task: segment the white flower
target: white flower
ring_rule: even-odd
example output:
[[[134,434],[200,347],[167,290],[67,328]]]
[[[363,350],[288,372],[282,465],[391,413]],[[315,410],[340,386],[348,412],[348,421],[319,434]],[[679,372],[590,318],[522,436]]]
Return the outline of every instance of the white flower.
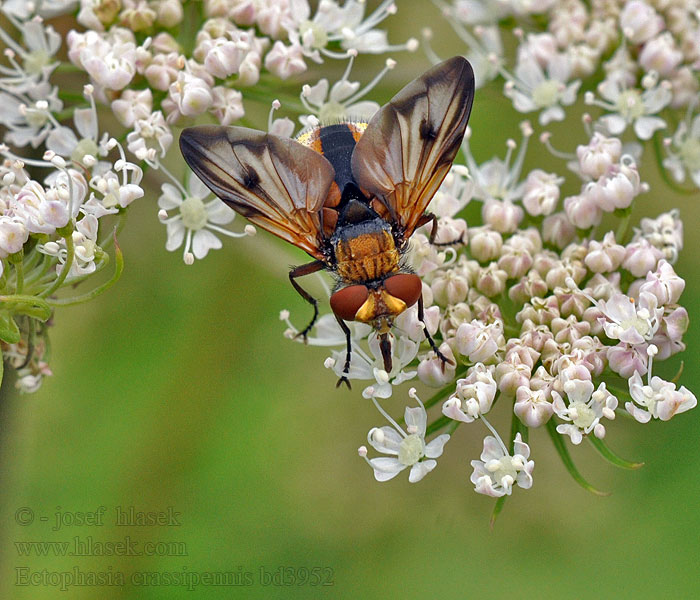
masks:
[[[579,79],[567,84],[571,73],[570,57],[566,54],[556,54],[550,57],[544,69],[533,55],[525,54],[519,60],[515,70],[515,78],[510,79],[505,85],[504,94],[511,99],[516,110],[524,113],[540,110],[539,120],[540,124],[545,125],[552,121],[561,121],[566,116],[562,107],[574,104],[580,83]]]
[[[652,38],[664,28],[664,23],[662,18],[657,14],[653,8],[643,1],[637,0],[633,0],[626,3],[619,16],[620,27],[625,36],[634,44],[638,44],[643,43]]]
[[[526,121],[521,124],[523,139],[516,157],[512,164],[513,153],[517,146],[516,142],[510,138],[506,143],[507,151],[505,159],[494,158],[478,165],[471,152],[468,144],[470,132],[468,127],[463,144],[467,165],[473,184],[472,194],[474,198],[485,201],[489,199],[507,200],[514,201],[522,197],[524,188],[524,184],[519,180],[528,144],[529,138],[532,134],[532,129],[529,123]]]
[[[455,393],[451,395],[449,399],[444,402],[442,408],[442,413],[449,418],[469,424],[491,409],[497,390],[497,386],[492,373],[493,368],[486,367],[481,362],[471,368],[468,377],[457,381]]]
[[[221,242],[215,233],[226,235],[232,237],[240,237],[248,233],[238,234],[230,231],[220,226],[230,223],[236,217],[234,212],[217,197],[207,202],[203,201],[212,194],[199,179],[192,175],[189,180],[187,191],[177,181],[177,186],[168,182],[161,185],[162,193],[157,202],[160,208],[159,216],[167,229],[166,249],[171,252],[181,247],[184,243],[183,260],[190,265],[194,258],[200,259],[205,257],[210,249],[222,248]],[[167,211],[177,210],[177,214],[168,217]]]
[[[632,345],[639,345],[651,340],[658,329],[663,313],[663,309],[658,307],[658,300],[653,294],[644,292],[639,295],[639,301],[620,293],[615,294],[607,301],[600,300],[595,303],[607,319],[603,326],[607,336],[613,339],[618,339],[622,342]]]
[[[90,214],[77,222],[71,235],[74,247],[74,257],[68,275],[74,277],[89,274],[96,270],[95,259],[95,252],[97,248],[98,221],[96,217]],[[44,254],[57,257],[58,261],[56,271],[59,275],[64,268],[67,260],[68,252],[65,240],[62,238],[57,241],[52,241],[38,245],[38,250]]]
[[[662,118],[655,115],[670,103],[672,98],[672,93],[668,82],[663,81],[654,85],[647,85],[644,91],[634,88],[629,88],[620,77],[609,77],[598,86],[598,90],[604,100],[596,100],[591,91],[586,94],[586,104],[595,104],[613,112],[600,118],[599,121],[611,135],[620,135],[631,123],[638,138],[642,140],[650,140],[656,130],[666,127],[666,123]]]
[[[637,371],[629,378],[629,385],[630,395],[634,402],[627,402],[624,407],[639,423],[647,423],[653,418],[665,421],[669,420],[676,414],[684,412],[693,408],[697,405],[697,398],[683,385],[678,391],[675,384],[664,380],[657,376],[651,377],[649,368],[648,385],[643,385],[641,377]]]
[[[323,77],[314,86],[304,85],[300,96],[302,103],[308,111],[323,123],[334,123],[349,117],[363,121],[368,121],[375,112],[380,108],[378,103],[371,101],[360,101],[379,81],[387,71],[394,67],[395,61],[387,61],[385,68],[366,86],[361,89],[359,82],[352,82],[348,79],[354,60],[354,54],[352,54],[342,78],[332,85],[329,92],[329,81]],[[299,119],[306,128],[313,125],[312,121],[307,116],[303,116]]]
[[[73,130],[65,126],[58,126],[48,135],[45,147],[59,155],[69,158],[76,164],[88,166],[86,156],[95,159],[106,156],[108,152],[107,143],[109,135],[105,132],[100,139],[99,132],[97,111],[93,95],[92,85],[87,85],[84,90],[84,94],[90,102],[90,107],[85,109],[75,109],[73,116],[73,120],[76,130],[80,136],[80,140]]]
[[[388,374],[384,369],[384,362],[380,347],[380,343],[376,332],[371,331],[368,340],[370,356],[358,345],[353,345],[349,370],[348,374],[343,374],[347,349],[333,351],[331,357],[326,362],[326,366],[334,371],[340,377],[345,377],[350,380],[354,379],[374,381],[374,383],[363,390],[363,397],[368,398],[389,398],[393,392],[393,387],[413,378],[418,374],[415,370],[403,371],[417,355],[420,344],[402,335],[395,337],[390,333],[392,369]],[[366,333],[369,328],[363,329]],[[343,338],[343,346],[346,344]]]
[[[469,480],[475,484],[475,492],[495,497],[500,497],[506,495],[511,495],[514,483],[524,489],[529,489],[532,485],[532,472],[534,468],[534,461],[529,460],[530,450],[529,445],[523,442],[519,432],[514,439],[514,454],[511,456],[500,438],[489,436],[485,437],[481,460],[474,460],[470,462],[474,470]]]
[[[378,409],[394,427],[386,426],[371,429],[368,435],[368,441],[375,450],[392,456],[366,459],[366,448],[362,447],[360,453],[374,470],[375,479],[381,482],[390,480],[406,468],[410,467],[409,480],[412,483],[418,482],[437,466],[436,458],[441,456],[445,445],[450,438],[449,434],[441,434],[426,444],[427,413],[421,401],[415,393],[415,389],[411,388],[408,395],[417,400],[419,406],[414,408],[406,407],[404,419],[406,424],[405,431],[374,401]]]
[[[166,155],[167,151],[173,140],[173,136],[170,129],[161,111],[156,111],[142,119],[136,119],[133,125],[133,130],[127,136],[127,147],[140,161],[158,155],[162,158]]]
[[[600,422],[601,418],[614,419],[618,401],[606,388],[605,383],[601,384],[594,393],[594,384],[590,380],[570,379],[564,383],[564,389],[569,403],[565,403],[561,395],[555,390],[551,391],[553,402],[553,409],[557,416],[570,423],[557,425],[556,431],[563,435],[569,435],[573,444],[580,444],[584,436],[592,432],[598,438],[603,438],[606,434],[604,425]]]

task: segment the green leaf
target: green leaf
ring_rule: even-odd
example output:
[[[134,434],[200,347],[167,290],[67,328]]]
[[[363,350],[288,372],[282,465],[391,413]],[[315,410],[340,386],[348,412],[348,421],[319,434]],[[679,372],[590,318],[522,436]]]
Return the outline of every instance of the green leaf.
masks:
[[[21,335],[18,327],[11,314],[2,310],[0,313],[0,339],[8,343],[16,343],[20,341]]]
[[[504,495],[497,499],[490,520],[490,528],[493,530],[496,520],[501,512],[506,500],[508,496]]]
[[[588,436],[589,441],[593,446],[601,455],[605,459],[613,465],[626,469],[635,470],[640,468],[645,465],[642,461],[638,463],[625,460],[616,455],[602,440],[593,436]]]
[[[585,480],[576,467],[570,455],[563,438],[556,430],[556,424],[552,418],[546,426],[551,439],[562,461],[572,477],[581,487],[594,494],[600,496],[607,496],[611,493],[598,490]]]

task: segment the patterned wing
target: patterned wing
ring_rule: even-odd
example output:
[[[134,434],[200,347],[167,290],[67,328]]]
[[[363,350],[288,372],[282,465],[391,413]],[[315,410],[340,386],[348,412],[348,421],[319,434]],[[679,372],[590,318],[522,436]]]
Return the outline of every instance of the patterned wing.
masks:
[[[378,198],[387,208],[392,219],[401,226],[404,239],[410,237],[432,198],[448,172],[461,144],[471,110],[475,88],[472,67],[466,59],[457,56],[435,66],[405,87],[374,115],[354,149],[352,157],[352,170],[354,178],[364,191]]]
[[[320,212],[334,178],[334,168],[323,156],[293,140],[242,127],[198,126],[184,129],[180,137],[180,146],[183,156],[196,175],[222,200],[253,223],[302,249],[315,258],[324,259],[320,248],[323,238],[321,227]]]

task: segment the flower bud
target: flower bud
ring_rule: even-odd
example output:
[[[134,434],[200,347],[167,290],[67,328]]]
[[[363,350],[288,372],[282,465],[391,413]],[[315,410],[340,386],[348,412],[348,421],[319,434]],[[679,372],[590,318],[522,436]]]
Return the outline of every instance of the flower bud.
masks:
[[[554,412],[552,403],[547,400],[547,396],[542,389],[532,389],[527,385],[517,388],[516,395],[516,401],[514,405],[514,413],[527,427],[539,427],[548,422]]]
[[[518,226],[524,215],[523,209],[519,206],[514,204],[509,200],[498,200],[490,197],[482,206],[482,217],[485,224],[489,225],[496,231],[500,233],[511,233],[517,230]]]
[[[596,131],[587,145],[579,145],[576,150],[581,173],[593,179],[597,179],[605,175],[610,168],[620,160],[622,146],[621,141],[617,138],[611,137],[607,137]]]
[[[496,259],[500,255],[502,247],[502,238],[499,232],[483,227],[470,230],[470,251],[473,257],[481,262],[485,262]]]
[[[636,277],[642,277],[647,273],[656,269],[658,262],[663,256],[660,250],[651,245],[646,239],[640,239],[639,241],[630,243],[626,248],[626,255],[622,265],[626,269]]]
[[[663,19],[656,13],[654,9],[645,2],[638,0],[633,0],[626,3],[621,12],[619,18],[620,28],[626,37],[634,44],[641,44],[652,38],[664,29],[664,24]]]
[[[435,276],[431,284],[431,288],[435,302],[442,306],[445,306],[462,302],[466,299],[468,290],[468,284],[466,278],[454,269],[450,269],[442,272]]]
[[[497,264],[492,263],[482,269],[478,278],[476,288],[482,293],[489,298],[497,296],[504,292],[507,278],[507,272],[499,268]]]
[[[592,240],[589,242],[588,251],[584,260],[585,265],[593,272],[598,273],[616,271],[619,267],[627,252],[624,247],[616,243],[613,231],[606,233],[602,242]]]
[[[553,244],[560,249],[565,247],[576,237],[576,231],[575,227],[571,222],[565,213],[559,212],[546,217],[542,225],[542,236],[545,241]]]
[[[576,227],[580,229],[587,229],[599,224],[602,218],[602,211],[595,199],[588,193],[579,195],[567,197],[564,201],[564,208],[569,221]]]
[[[666,31],[647,42],[640,53],[638,59],[641,66],[647,71],[656,71],[661,77],[666,77],[672,73],[683,60],[683,54],[679,48],[675,44],[673,36],[669,31]]]
[[[440,352],[447,358],[452,361],[452,364],[443,362],[432,350],[422,359],[417,368],[418,377],[425,384],[432,387],[441,387],[452,381],[455,375],[456,367],[456,361],[452,350],[448,344],[444,342],[439,347]]]
[[[529,214],[533,216],[548,215],[552,213],[556,208],[560,195],[559,185],[563,182],[562,178],[539,169],[535,169],[529,173],[524,185],[523,205]]]

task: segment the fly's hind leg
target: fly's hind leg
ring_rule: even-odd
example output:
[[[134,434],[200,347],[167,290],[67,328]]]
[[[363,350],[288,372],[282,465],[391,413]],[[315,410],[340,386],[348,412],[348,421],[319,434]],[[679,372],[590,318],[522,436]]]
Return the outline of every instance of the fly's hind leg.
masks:
[[[306,344],[307,339],[307,335],[315,323],[318,317],[318,301],[299,285],[295,280],[296,278],[311,274],[321,270],[326,266],[323,261],[317,260],[294,268],[289,273],[289,278],[292,285],[297,292],[309,303],[313,306],[314,311],[313,316],[310,322],[303,330],[298,333],[295,337],[302,337]]]
[[[444,372],[446,363],[452,365],[456,364],[452,360],[446,357],[438,348],[428,331],[428,329],[424,319],[424,309],[422,293],[418,301],[418,319],[422,324],[426,338],[431,348],[436,354],[441,361],[442,365],[442,371]]]

